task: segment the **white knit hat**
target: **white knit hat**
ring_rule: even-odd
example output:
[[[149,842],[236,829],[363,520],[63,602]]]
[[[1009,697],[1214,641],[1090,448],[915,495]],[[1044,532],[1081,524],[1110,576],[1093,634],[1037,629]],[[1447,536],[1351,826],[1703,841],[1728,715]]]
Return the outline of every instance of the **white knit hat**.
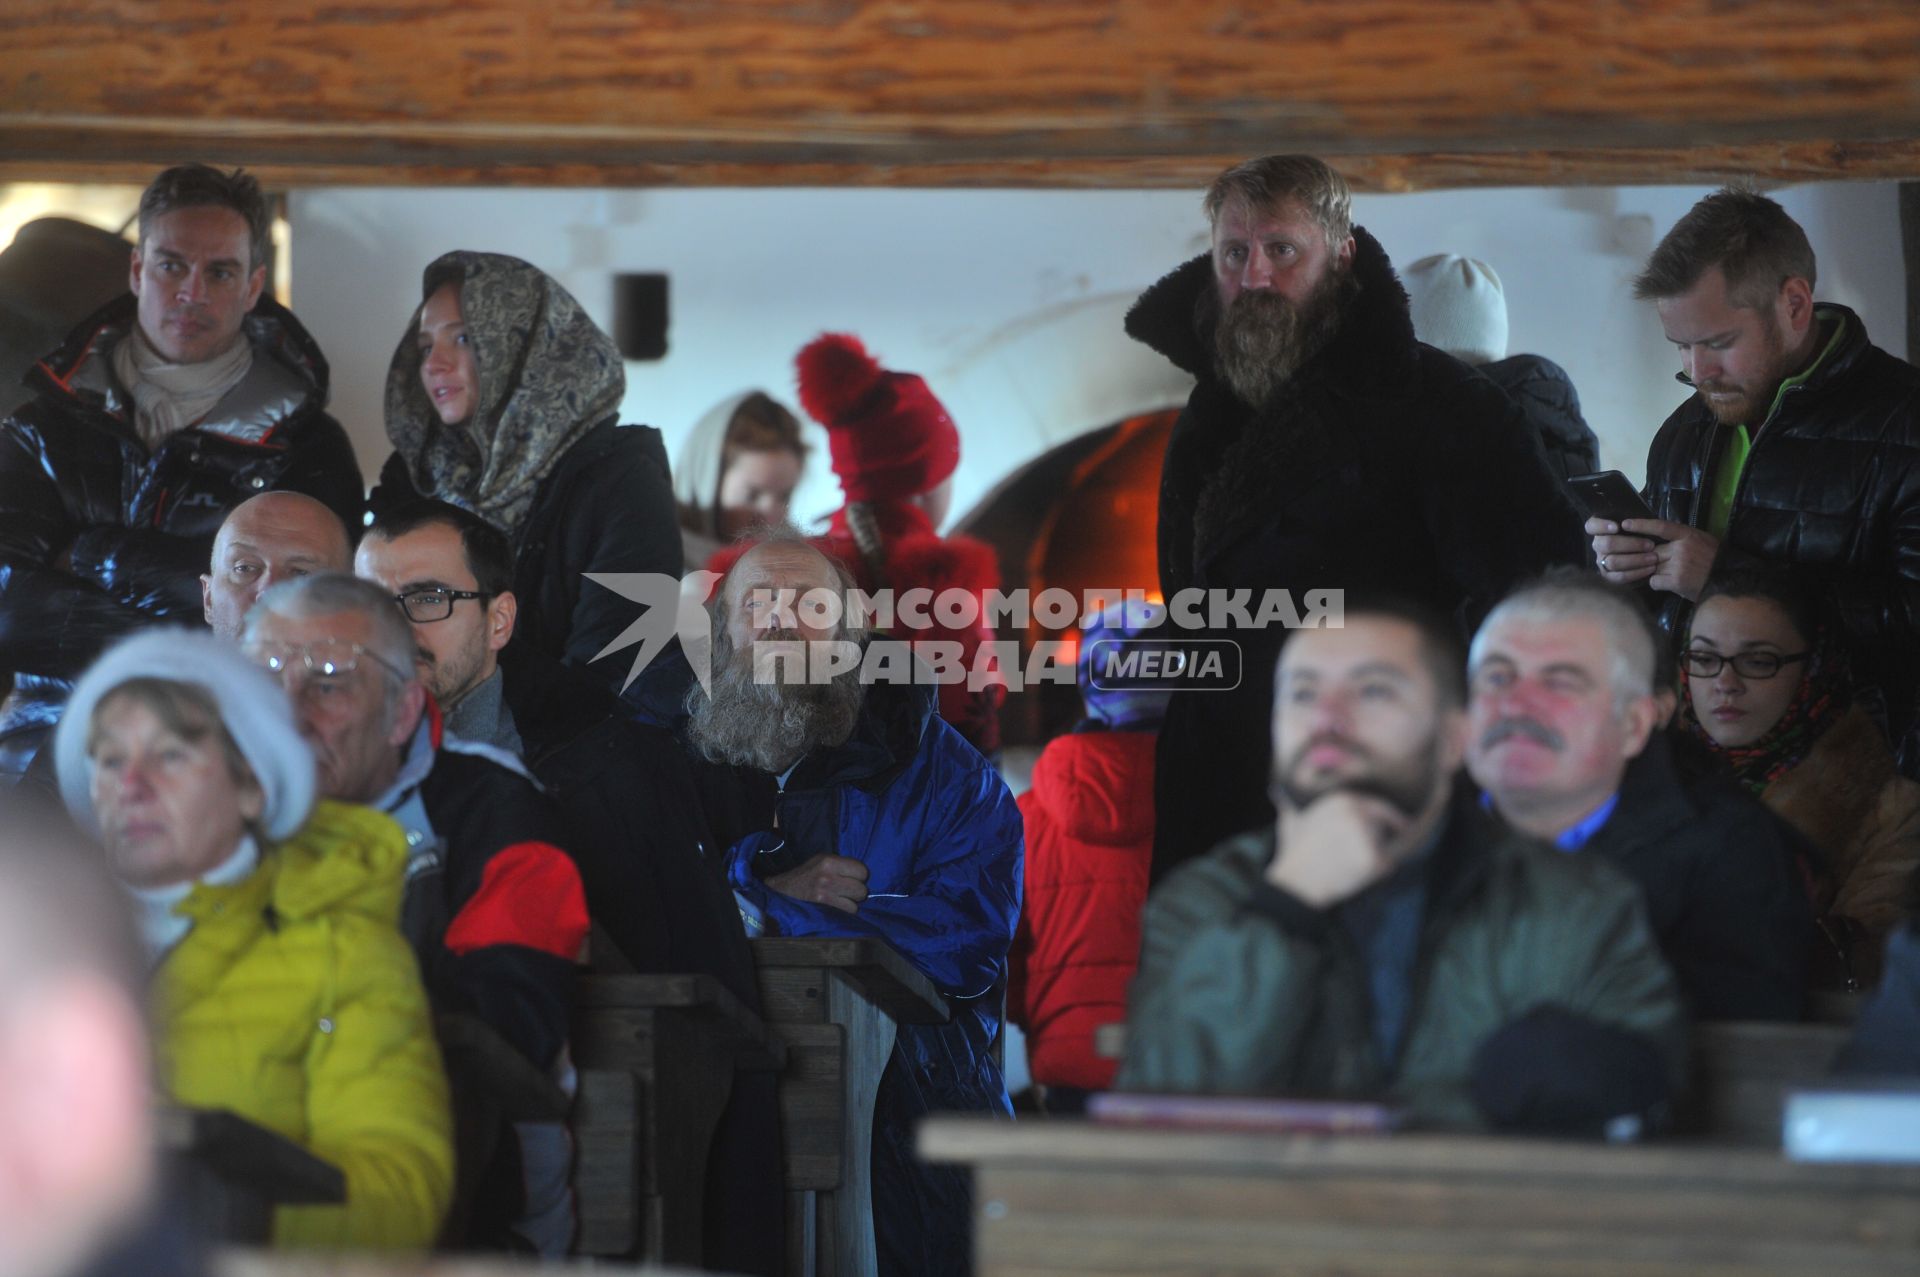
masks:
[[[269,840],[282,840],[302,828],[315,802],[317,784],[315,760],[295,721],[290,700],[281,685],[232,646],[209,633],[172,628],[143,631],[111,647],[82,675],[65,707],[54,739],[55,761],[62,799],[78,824],[97,838],[101,832],[91,802],[92,763],[86,750],[93,716],[99,701],[116,688],[139,677],[196,685],[213,698],[224,726],[255,775],[264,796],[261,826]]]
[[[1412,322],[1418,339],[1475,366],[1507,357],[1508,319],[1502,284],[1495,270],[1484,262],[1455,254],[1440,254],[1421,259],[1405,269],[1402,279],[1410,298]]]

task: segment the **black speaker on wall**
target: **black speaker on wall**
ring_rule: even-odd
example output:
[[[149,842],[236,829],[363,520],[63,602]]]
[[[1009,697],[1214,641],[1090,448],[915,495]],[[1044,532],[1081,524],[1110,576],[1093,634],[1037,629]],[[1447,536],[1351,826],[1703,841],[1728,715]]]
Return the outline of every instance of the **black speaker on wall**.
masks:
[[[624,358],[636,361],[652,361],[664,358],[667,352],[668,308],[668,276],[663,273],[621,273],[614,277],[614,339]]]

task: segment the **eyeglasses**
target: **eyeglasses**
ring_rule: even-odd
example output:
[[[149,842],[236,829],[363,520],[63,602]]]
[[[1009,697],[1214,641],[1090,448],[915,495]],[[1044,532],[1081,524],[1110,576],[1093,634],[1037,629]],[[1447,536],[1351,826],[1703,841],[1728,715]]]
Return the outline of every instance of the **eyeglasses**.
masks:
[[[1681,656],[1689,676],[1707,679],[1717,677],[1725,666],[1731,665],[1736,675],[1743,679],[1766,680],[1776,676],[1784,665],[1806,660],[1812,652],[1781,654],[1766,652],[1745,652],[1729,658],[1716,653],[1698,650],[1688,650]]]
[[[463,600],[484,600],[491,596],[480,592],[435,588],[415,590],[393,596],[410,621],[417,623],[432,623],[450,618],[455,601]]]
[[[310,676],[329,679],[350,675],[358,669],[362,658],[368,659],[403,683],[412,677],[411,671],[403,671],[362,644],[324,638],[309,644],[261,643],[250,645],[247,650],[248,656],[277,677],[283,678],[288,670],[302,669]]]

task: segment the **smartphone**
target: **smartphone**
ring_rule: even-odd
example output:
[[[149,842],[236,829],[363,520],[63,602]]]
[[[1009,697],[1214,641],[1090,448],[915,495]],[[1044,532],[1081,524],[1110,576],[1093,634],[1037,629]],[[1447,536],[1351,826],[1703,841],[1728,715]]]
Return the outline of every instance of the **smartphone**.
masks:
[[[1589,518],[1599,518],[1618,523],[1627,519],[1652,519],[1656,517],[1626,477],[1616,469],[1569,478],[1567,482],[1574,500]]]

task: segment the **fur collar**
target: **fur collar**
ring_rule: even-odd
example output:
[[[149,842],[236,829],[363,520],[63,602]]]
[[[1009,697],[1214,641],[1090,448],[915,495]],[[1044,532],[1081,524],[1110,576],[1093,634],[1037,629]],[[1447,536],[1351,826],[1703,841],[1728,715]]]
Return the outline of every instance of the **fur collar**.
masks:
[[[1408,413],[1395,402],[1417,394],[1419,347],[1413,332],[1407,296],[1380,244],[1362,228],[1356,228],[1353,272],[1359,288],[1341,312],[1338,332],[1296,372],[1273,401],[1256,413],[1241,402],[1212,369],[1209,339],[1200,330],[1201,303],[1214,283],[1208,254],[1187,262],[1146,291],[1127,316],[1127,332],[1199,378],[1187,415],[1171,446],[1167,464],[1174,484],[1190,483],[1192,490],[1180,495],[1193,517],[1193,565],[1194,569],[1286,508],[1277,495],[1300,485],[1363,488],[1375,434],[1404,420]]]
[[[1365,228],[1355,227],[1352,269],[1360,290],[1342,312],[1339,332],[1297,373],[1295,381],[1328,379],[1349,385],[1392,384],[1400,380],[1392,374],[1412,364],[1417,346],[1407,296],[1383,247]],[[1144,292],[1125,317],[1125,331],[1203,382],[1215,381],[1209,337],[1199,330],[1201,298],[1214,286],[1210,253],[1203,253],[1178,267]]]
[[[1830,858],[1840,855],[1856,841],[1864,825],[1872,819],[1882,792],[1895,773],[1893,756],[1866,710],[1856,704],[1818,739],[1800,763],[1764,790],[1763,801]]]

